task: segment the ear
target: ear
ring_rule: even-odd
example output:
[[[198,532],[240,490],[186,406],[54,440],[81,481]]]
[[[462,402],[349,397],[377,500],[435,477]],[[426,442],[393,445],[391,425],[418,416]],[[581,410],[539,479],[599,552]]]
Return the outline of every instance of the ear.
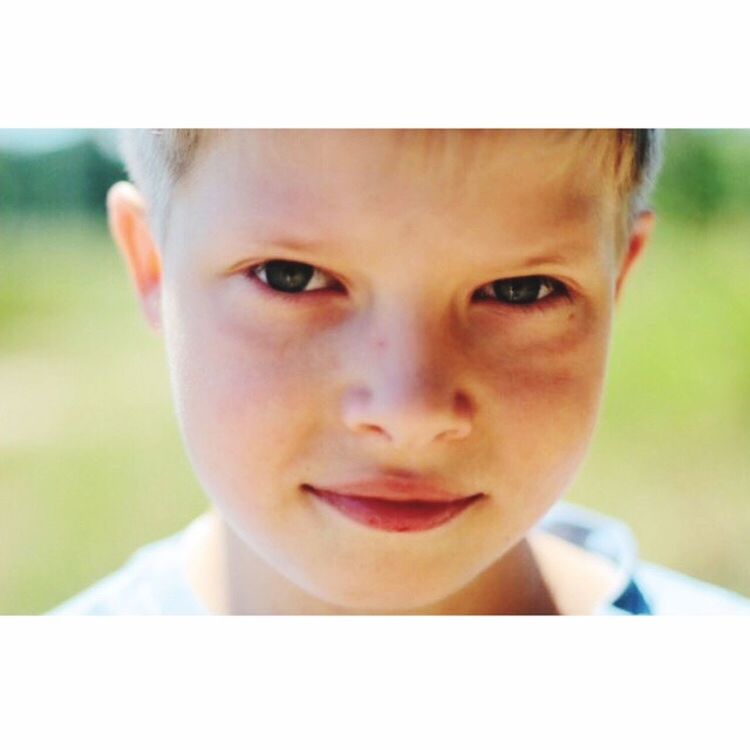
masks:
[[[628,240],[628,245],[624,255],[620,261],[615,290],[615,300],[619,302],[623,285],[637,261],[641,258],[652,231],[655,219],[653,212],[645,211],[637,215],[633,221]]]
[[[125,261],[128,271],[137,293],[142,311],[149,325],[156,330],[161,329],[161,295],[162,269],[160,255],[148,224],[144,201],[141,195],[132,184],[123,181],[115,184],[109,189],[107,196],[107,206],[109,229]]]

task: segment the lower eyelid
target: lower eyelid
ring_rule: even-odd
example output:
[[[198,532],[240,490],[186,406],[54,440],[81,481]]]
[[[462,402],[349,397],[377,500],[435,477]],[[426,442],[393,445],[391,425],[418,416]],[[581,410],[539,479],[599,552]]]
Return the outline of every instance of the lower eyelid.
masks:
[[[503,302],[496,299],[480,299],[476,301],[480,304],[499,310],[507,314],[522,313],[543,312],[550,308],[566,303],[570,302],[570,298],[566,295],[553,293],[532,303],[518,304]]]

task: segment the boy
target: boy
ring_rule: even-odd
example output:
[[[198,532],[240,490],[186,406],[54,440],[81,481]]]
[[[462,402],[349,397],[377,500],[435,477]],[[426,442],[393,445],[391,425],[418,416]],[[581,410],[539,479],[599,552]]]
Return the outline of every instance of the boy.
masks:
[[[107,199],[111,231],[124,257],[146,320],[163,334],[179,424],[193,468],[214,508],[181,533],[142,549],[124,568],[59,608],[56,613],[259,614],[563,614],[750,611],[743,598],[636,561],[632,541],[622,524],[558,502],[584,458],[599,409],[614,305],[649,236],[654,219],[645,202],[660,159],[656,131],[607,131],[146,131],[125,133],[122,149],[133,182],[114,185]]]

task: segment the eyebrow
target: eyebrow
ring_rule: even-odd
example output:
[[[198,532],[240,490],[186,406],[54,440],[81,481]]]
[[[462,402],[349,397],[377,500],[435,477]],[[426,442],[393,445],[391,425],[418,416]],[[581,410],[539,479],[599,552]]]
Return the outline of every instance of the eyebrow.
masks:
[[[287,235],[277,235],[266,240],[262,240],[257,244],[265,246],[290,249],[304,253],[308,252],[313,253],[320,249],[325,243],[319,240],[306,239],[306,238]]]
[[[243,242],[239,239],[240,235],[233,235],[231,244],[243,247],[245,251],[251,250],[260,252],[264,254],[272,253],[275,248],[280,251],[291,250],[304,255],[313,255],[325,245],[330,247],[330,243],[325,243],[319,240],[306,239],[300,236],[284,235],[275,233],[249,242]],[[245,260],[239,260],[227,271],[232,274],[245,264]]]
[[[525,268],[533,266],[550,265],[568,265],[573,262],[578,262],[585,259],[589,255],[589,251],[595,243],[595,238],[588,232],[575,232],[559,239],[534,243],[530,246],[529,251],[535,253],[529,257],[521,259],[518,264],[519,268]]]
[[[574,234],[556,241],[550,240],[530,243],[529,252],[535,253],[529,257],[519,258],[512,264],[519,272],[539,266],[569,266],[587,257],[586,249],[592,240],[590,236]],[[272,252],[274,248],[281,250],[291,250],[304,255],[314,256],[324,249],[330,250],[335,243],[330,238],[325,240],[310,234],[306,235],[302,232],[292,232],[274,227],[269,229],[266,233],[261,232],[249,245],[261,252]],[[234,239],[241,237],[241,234],[235,234]],[[241,243],[247,248],[248,243]]]
[[[331,246],[331,241],[326,241],[310,236],[305,237],[302,233],[294,234],[282,231],[259,232],[250,242],[246,241],[242,231],[232,233],[231,242],[237,242],[245,246],[251,245],[260,249],[276,248],[297,251],[303,253],[313,253],[325,246]]]
[[[574,257],[561,254],[540,254],[525,259],[520,263],[518,265],[519,269],[523,269],[537,266],[552,265],[568,265],[574,258]]]

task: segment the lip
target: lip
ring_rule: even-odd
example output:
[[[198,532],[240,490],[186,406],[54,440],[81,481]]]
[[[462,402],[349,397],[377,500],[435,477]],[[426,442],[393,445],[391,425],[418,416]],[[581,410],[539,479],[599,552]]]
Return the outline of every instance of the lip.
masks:
[[[321,491],[367,498],[400,502],[424,502],[439,503],[452,502],[465,499],[471,495],[448,491],[435,483],[418,478],[398,477],[382,477],[373,479],[348,483],[324,488],[313,488]]]
[[[484,496],[484,492],[460,497],[421,482],[394,480],[378,480],[374,482],[363,482],[340,486],[333,490],[303,485],[304,489],[320,500],[356,522],[375,529],[394,532],[408,532],[425,531],[446,524]],[[368,495],[354,494],[352,487],[372,493]]]

